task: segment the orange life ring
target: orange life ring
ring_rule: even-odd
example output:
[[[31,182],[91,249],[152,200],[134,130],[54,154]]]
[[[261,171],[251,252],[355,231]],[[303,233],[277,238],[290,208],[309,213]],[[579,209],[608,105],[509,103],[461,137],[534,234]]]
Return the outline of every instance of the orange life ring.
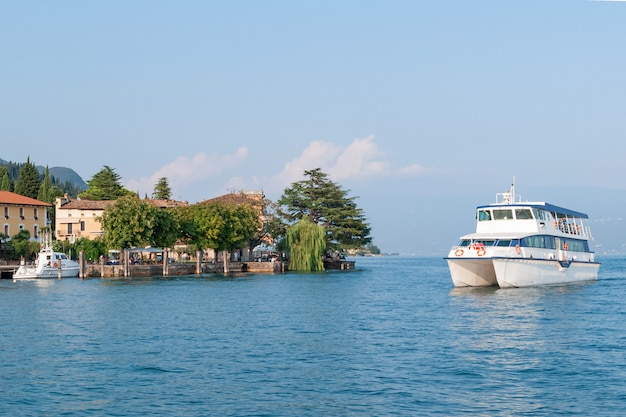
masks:
[[[455,252],[455,256],[462,256],[464,253],[465,252],[461,249],[457,249]]]
[[[481,248],[482,249],[477,250],[477,256],[482,256],[486,254],[486,250]]]

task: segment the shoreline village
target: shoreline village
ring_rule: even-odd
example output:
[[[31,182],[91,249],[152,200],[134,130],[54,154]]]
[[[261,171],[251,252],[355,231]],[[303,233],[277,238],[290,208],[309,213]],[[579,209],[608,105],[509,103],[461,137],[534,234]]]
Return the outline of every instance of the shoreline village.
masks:
[[[140,198],[137,194],[121,186],[119,177],[111,167],[106,166],[87,182],[87,188],[73,197],[67,192],[51,186],[52,181],[46,169],[42,179],[35,173],[37,186],[29,190],[36,198],[7,190],[0,190],[0,206],[4,208],[5,221],[0,250],[0,269],[4,278],[26,279],[80,277],[181,275],[215,273],[271,273],[293,271],[354,270],[355,262],[346,260],[346,256],[377,252],[364,213],[338,184],[331,181],[319,168],[303,172],[306,179],[291,185],[276,203],[267,199],[262,190],[232,192],[193,204],[171,199],[172,193],[166,178],[159,178],[151,197]],[[14,189],[25,174],[36,170],[28,160],[20,169]]]

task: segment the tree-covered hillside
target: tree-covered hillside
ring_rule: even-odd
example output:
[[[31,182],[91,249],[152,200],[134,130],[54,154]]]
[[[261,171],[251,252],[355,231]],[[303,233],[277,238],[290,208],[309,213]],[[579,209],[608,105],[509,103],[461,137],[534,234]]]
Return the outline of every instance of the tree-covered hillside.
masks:
[[[76,196],[87,188],[87,186],[85,182],[73,169],[64,167],[51,167],[53,168],[48,168],[51,184],[71,196]],[[24,163],[17,163],[10,161],[6,161],[0,158],[0,166],[5,167],[8,172],[10,182],[14,185],[18,178],[21,169]],[[44,176],[45,170],[45,166],[38,166],[36,167],[41,180]]]

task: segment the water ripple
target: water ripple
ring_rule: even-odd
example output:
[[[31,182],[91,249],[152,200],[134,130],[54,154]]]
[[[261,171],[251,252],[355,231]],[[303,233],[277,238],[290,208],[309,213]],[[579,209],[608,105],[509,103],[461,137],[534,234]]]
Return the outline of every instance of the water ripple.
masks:
[[[393,415],[552,416],[622,415],[626,405],[626,307],[620,300],[626,295],[626,262],[618,259],[604,260],[597,283],[516,290],[453,289],[444,260],[390,257],[357,259],[357,270],[346,273],[251,275],[239,277],[186,277],[139,279],[0,282],[0,302],[4,308],[0,321],[0,414],[20,416],[60,415],[67,416],[178,416],[219,415],[248,416]]]

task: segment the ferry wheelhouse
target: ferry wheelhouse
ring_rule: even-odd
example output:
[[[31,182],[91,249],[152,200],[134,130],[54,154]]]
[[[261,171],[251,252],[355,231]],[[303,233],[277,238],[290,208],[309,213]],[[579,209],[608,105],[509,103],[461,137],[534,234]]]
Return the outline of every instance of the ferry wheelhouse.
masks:
[[[453,283],[455,287],[493,286],[497,285],[503,288],[567,283],[597,279],[600,263],[595,261],[595,254],[589,249],[589,241],[593,239],[590,228],[585,222],[589,219],[586,214],[543,202],[522,202],[521,197],[515,194],[515,188],[513,184],[508,192],[496,194],[496,203],[476,207],[476,232],[461,237],[460,243],[452,247],[446,258]]]

